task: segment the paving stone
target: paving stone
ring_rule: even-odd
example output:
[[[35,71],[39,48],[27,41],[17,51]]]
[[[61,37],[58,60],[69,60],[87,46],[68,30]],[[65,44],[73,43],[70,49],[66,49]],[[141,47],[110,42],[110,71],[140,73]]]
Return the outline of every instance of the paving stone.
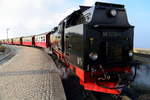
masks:
[[[26,47],[20,46],[21,47],[17,47],[20,49],[18,53],[10,60],[6,63],[0,66],[0,100],[66,100],[65,94],[64,91],[56,66],[53,61],[43,50],[35,48],[30,47]]]

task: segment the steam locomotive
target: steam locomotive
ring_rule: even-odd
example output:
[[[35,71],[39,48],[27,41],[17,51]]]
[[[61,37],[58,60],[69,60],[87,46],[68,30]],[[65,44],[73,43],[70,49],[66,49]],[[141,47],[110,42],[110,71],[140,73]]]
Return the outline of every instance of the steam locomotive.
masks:
[[[112,94],[120,94],[123,87],[127,86],[130,83],[132,74],[133,74],[132,68],[133,54],[133,35],[134,27],[128,23],[127,15],[125,10],[124,5],[96,2],[94,6],[80,6],[80,9],[74,12],[62,20],[57,27],[53,28],[50,32],[43,33],[43,34],[26,37],[22,37],[5,40],[1,40],[1,43],[14,44],[33,46],[45,48],[49,48],[53,55],[56,55],[58,59],[62,61],[67,67],[71,69],[80,80],[80,83],[84,88],[86,90]]]

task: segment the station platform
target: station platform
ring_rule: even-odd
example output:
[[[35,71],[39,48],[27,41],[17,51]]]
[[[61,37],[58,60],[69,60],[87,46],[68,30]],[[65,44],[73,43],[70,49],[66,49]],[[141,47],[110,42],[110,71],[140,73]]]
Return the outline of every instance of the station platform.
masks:
[[[55,64],[51,58],[51,57],[42,50],[37,48],[21,46],[12,46],[19,49],[16,55],[7,62],[1,65],[0,66],[0,100],[66,100],[66,98],[59,74],[58,72]]]

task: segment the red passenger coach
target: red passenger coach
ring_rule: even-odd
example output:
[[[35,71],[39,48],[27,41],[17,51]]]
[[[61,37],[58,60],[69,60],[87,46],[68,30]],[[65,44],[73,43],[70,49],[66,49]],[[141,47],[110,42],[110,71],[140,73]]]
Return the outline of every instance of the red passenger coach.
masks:
[[[30,36],[26,37],[23,37],[22,40],[22,45],[31,46],[35,45],[34,44],[34,36]]]
[[[3,44],[3,40],[0,40],[0,44]]]
[[[7,39],[7,44],[13,44],[13,39]]]
[[[5,44],[5,40],[2,40],[2,44]]]
[[[13,38],[13,44],[16,45],[22,45],[22,37],[17,37],[19,38]]]
[[[5,44],[5,40],[2,40],[2,43]]]
[[[4,42],[4,44],[7,44],[7,39],[5,39]]]
[[[35,36],[35,46],[39,47],[48,48],[50,45],[50,32],[48,32],[38,35]]]

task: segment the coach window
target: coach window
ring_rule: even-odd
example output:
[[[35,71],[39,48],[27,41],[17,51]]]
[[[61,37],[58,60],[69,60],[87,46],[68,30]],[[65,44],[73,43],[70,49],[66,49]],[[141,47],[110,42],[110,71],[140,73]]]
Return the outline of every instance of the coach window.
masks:
[[[58,27],[54,27],[51,32],[52,34],[58,31]]]
[[[43,42],[45,42],[45,36],[43,36]]]
[[[38,35],[37,40],[39,43],[40,41],[40,39]]]
[[[40,38],[40,42],[42,42],[42,35]]]
[[[66,20],[66,28],[76,25],[81,24],[85,21],[85,19],[82,13],[80,12],[82,11],[76,11],[70,15]]]
[[[37,37],[35,37],[35,41],[37,41]]]
[[[46,39],[46,38],[44,35],[44,43]]]
[[[36,37],[36,41],[38,42],[38,37]]]

